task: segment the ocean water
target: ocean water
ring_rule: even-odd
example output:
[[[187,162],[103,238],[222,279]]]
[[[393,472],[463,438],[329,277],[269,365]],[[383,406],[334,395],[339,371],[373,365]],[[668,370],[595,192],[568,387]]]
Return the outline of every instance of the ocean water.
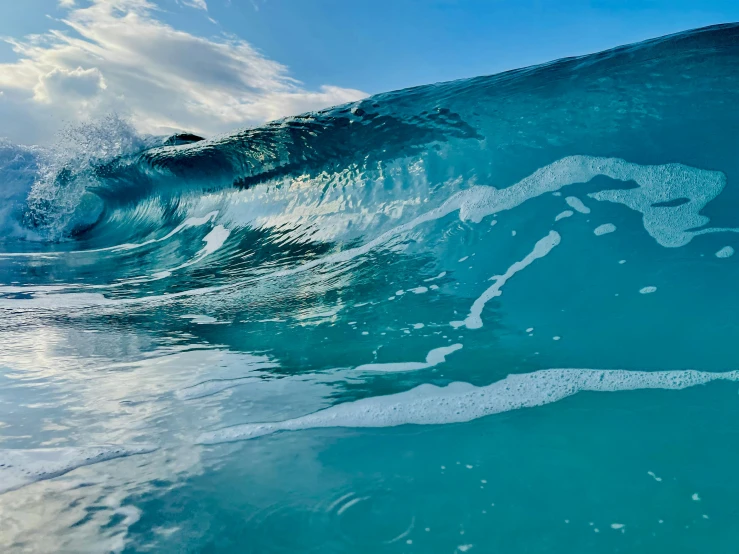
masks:
[[[739,246],[739,25],[722,25],[493,76],[405,89],[201,142],[141,136],[116,117],[67,132],[53,149],[0,144],[0,552],[463,553],[734,553],[739,542],[739,358],[739,264],[733,251]]]

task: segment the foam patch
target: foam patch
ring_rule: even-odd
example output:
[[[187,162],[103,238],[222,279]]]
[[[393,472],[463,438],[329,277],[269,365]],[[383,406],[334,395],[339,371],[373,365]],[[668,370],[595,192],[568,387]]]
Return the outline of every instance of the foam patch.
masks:
[[[726,258],[730,257],[734,254],[734,250],[732,246],[727,246],[720,249],[720,250],[715,253],[715,256],[719,258]]]
[[[589,214],[591,210],[586,206],[584,204],[579,198],[572,196],[568,196],[565,200],[568,205],[580,213],[585,214]]]
[[[617,228],[614,224],[609,223],[598,226],[594,230],[594,234],[597,236],[608,234],[615,232]]]

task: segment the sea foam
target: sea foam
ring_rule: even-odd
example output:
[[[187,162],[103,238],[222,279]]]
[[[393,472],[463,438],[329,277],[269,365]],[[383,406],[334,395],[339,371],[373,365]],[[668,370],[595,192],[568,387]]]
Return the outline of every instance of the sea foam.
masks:
[[[537,407],[557,401],[582,391],[609,392],[645,389],[678,390],[715,381],[739,381],[739,370],[721,373],[687,370],[646,372],[641,371],[581,369],[547,369],[525,374],[514,374],[490,385],[478,387],[465,382],[455,382],[443,387],[425,384],[401,393],[367,398],[356,401],[343,403],[314,413],[286,421],[245,424],[218,430],[200,435],[198,443],[211,444],[250,439],[278,432],[330,427],[391,427],[408,424],[423,425],[436,425],[465,422],[491,415],[523,408]]]

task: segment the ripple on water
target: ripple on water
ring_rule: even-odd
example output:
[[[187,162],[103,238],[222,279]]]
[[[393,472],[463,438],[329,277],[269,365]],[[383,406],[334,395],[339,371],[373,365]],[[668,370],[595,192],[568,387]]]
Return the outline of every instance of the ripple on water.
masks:
[[[399,496],[389,489],[382,489],[373,491],[359,491],[345,495],[332,505],[332,515],[345,542],[353,545],[374,546],[378,549],[382,546],[407,541],[415,526],[415,518],[409,509],[406,503],[400,502]]]
[[[390,488],[340,491],[327,501],[317,501],[306,498],[290,502],[273,504],[258,512],[247,520],[253,551],[284,554],[301,552],[339,553],[355,551],[359,548],[375,552],[399,543],[406,544],[415,526],[415,518],[409,509]]]

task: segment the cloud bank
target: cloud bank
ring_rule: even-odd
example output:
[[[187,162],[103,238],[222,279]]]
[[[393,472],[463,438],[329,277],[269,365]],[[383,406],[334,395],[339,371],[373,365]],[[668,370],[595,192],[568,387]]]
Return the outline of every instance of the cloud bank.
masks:
[[[310,91],[289,76],[285,66],[267,57],[241,38],[225,36],[206,38],[178,30],[157,19],[157,7],[149,0],[93,0],[87,7],[65,0],[68,10],[62,22],[66,29],[18,39],[7,39],[18,56],[18,61],[0,65],[0,135],[17,142],[41,144],[52,141],[55,130],[114,112],[127,117],[143,133],[164,134],[184,130],[211,135],[285,116],[351,101],[366,96],[362,91],[325,85]],[[190,0],[192,5],[207,7],[204,1]]]

